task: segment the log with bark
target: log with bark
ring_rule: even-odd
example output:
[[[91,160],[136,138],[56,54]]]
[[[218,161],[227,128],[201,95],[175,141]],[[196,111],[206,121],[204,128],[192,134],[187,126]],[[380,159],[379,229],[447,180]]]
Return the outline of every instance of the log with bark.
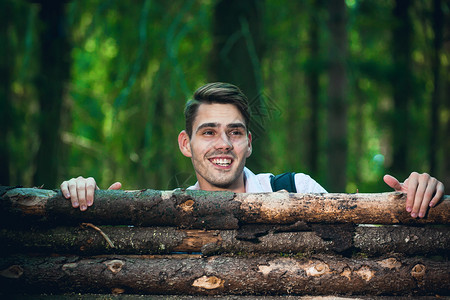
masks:
[[[176,226],[186,228],[227,229],[237,229],[243,224],[259,223],[270,224],[293,224],[299,221],[315,223],[393,224],[424,224],[429,223],[448,224],[450,220],[450,196],[445,196],[438,205],[430,210],[424,219],[413,219],[405,209],[406,194],[398,193],[364,194],[295,194],[284,192],[251,194],[247,193],[238,194],[230,192],[184,191],[183,190],[167,191],[146,190],[136,191],[118,191],[106,190],[96,191],[95,205],[84,212],[72,208],[69,201],[63,198],[59,191],[38,189],[1,187],[0,192],[0,221],[4,226],[17,225],[17,218],[22,218],[21,223],[40,220],[56,224],[74,224],[84,222],[92,222],[98,224],[118,224],[148,226]]]
[[[198,252],[204,255],[211,255],[223,253],[331,253],[346,254],[360,252],[370,256],[380,255],[388,253],[401,253],[407,255],[433,255],[448,256],[450,247],[450,227],[430,225],[424,227],[387,225],[371,227],[367,226],[331,225],[310,224],[303,227],[264,225],[246,225],[237,230],[211,230],[181,229],[167,227],[95,226],[89,223],[74,227],[59,227],[47,229],[31,228],[24,230],[0,229],[0,243],[1,253],[32,253],[49,254],[53,253],[86,255],[115,254],[168,254],[176,252]]]
[[[109,256],[82,258],[74,256],[66,257],[26,257],[15,256],[0,259],[0,289],[6,293],[50,293],[57,294],[70,292],[85,293],[122,293],[155,294],[212,295],[224,294],[253,295],[302,294],[315,295],[358,294],[381,295],[391,294],[400,295],[450,295],[450,261],[434,261],[421,258],[400,258],[390,257],[375,260],[361,259],[351,259],[334,256],[319,256],[312,258],[304,258],[273,256],[213,256],[208,258],[197,256]]]

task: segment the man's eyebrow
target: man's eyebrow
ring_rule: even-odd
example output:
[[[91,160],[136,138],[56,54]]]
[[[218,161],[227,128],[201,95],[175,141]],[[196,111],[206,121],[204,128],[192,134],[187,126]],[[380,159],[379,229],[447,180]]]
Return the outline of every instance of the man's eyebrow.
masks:
[[[199,126],[196,130],[196,133],[200,130],[204,128],[219,127],[220,124],[219,123],[215,123],[211,122],[209,123],[204,123]]]
[[[241,128],[245,130],[246,130],[246,126],[242,123],[231,123],[226,126],[229,128]]]

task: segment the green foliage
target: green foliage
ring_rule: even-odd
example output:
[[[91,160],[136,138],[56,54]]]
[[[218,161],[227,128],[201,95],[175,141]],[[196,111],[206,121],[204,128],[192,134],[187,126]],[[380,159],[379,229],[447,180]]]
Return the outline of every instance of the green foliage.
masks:
[[[184,104],[196,88],[209,81],[210,54],[213,47],[212,20],[216,1],[208,0],[165,1],[147,0],[137,1],[70,1],[66,7],[66,24],[71,34],[71,77],[63,96],[63,122],[59,130],[65,149],[60,153],[64,160],[59,169],[59,181],[80,175],[96,177],[100,187],[107,188],[113,181],[121,181],[126,189],[148,188],[167,189],[190,186],[196,180],[189,160],[179,153],[176,137],[184,127],[183,112]],[[327,169],[332,166],[325,159],[328,50],[330,38],[327,26],[327,13],[323,1],[285,1],[266,0],[264,4],[263,29],[263,48],[261,65],[262,90],[268,111],[261,125],[267,137],[269,157],[251,157],[264,163],[256,171],[277,173],[292,171],[309,173],[319,182],[324,182]],[[390,170],[393,164],[393,129],[391,121],[395,116],[392,92],[392,75],[398,73],[392,57],[392,29],[396,21],[392,13],[396,1],[346,1],[348,17],[347,25],[348,45],[347,69],[348,83],[348,155],[346,192],[373,192],[389,190],[382,181],[382,175]],[[12,120],[6,135],[9,157],[9,184],[40,185],[32,180],[39,137],[37,129],[39,114],[36,79],[39,63],[39,3],[7,0],[0,3],[0,9],[11,12],[4,39],[12,54],[7,63],[10,67],[8,91]],[[431,96],[435,88],[431,58],[433,49],[432,4],[426,1],[415,1],[410,13],[414,33],[412,55],[413,98],[409,106],[410,130],[414,137],[407,159],[409,166],[401,175],[411,171],[429,171],[429,158],[430,151],[438,151],[438,165],[445,161],[445,148],[429,149]],[[310,132],[312,116],[316,113],[318,117],[317,170],[313,170],[309,155],[311,148]],[[318,112],[311,107],[310,80],[311,74],[319,74]],[[448,52],[441,52],[440,59],[444,77],[448,74],[450,58]],[[318,51],[311,50],[313,21],[317,23]],[[448,108],[441,106],[440,125],[444,125],[450,114]],[[436,177],[448,176],[448,171],[441,167]],[[444,11],[448,17],[449,6],[443,3]]]

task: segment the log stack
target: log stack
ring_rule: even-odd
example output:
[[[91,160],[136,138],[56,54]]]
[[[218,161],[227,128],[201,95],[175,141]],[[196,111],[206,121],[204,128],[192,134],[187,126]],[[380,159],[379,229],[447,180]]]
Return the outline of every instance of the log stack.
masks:
[[[405,195],[400,193],[362,194],[291,194],[286,192],[251,194],[178,190],[170,191],[145,190],[137,191],[96,191],[95,205],[84,212],[72,208],[69,201],[63,198],[59,191],[27,188],[0,187],[0,194],[0,294],[13,295],[65,294],[70,293],[92,294],[213,295],[352,295],[375,296],[450,296],[450,264],[449,260],[450,238],[450,197],[446,196],[422,219],[412,219],[405,210]]]

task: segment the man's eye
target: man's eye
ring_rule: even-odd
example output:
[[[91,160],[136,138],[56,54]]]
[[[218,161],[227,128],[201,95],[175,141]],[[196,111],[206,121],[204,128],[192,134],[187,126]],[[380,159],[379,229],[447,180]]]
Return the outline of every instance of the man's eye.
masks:
[[[230,134],[233,135],[243,135],[243,133],[242,132],[238,130],[234,130],[233,132],[232,130]]]
[[[212,135],[215,133],[213,131],[209,130],[205,131],[204,130],[203,135]]]

